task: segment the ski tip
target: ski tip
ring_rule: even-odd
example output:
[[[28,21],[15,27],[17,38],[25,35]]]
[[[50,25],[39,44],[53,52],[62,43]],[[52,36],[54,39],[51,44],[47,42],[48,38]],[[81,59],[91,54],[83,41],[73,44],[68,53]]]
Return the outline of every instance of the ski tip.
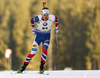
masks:
[[[11,74],[24,74],[26,72],[21,73],[15,72],[11,72]]]

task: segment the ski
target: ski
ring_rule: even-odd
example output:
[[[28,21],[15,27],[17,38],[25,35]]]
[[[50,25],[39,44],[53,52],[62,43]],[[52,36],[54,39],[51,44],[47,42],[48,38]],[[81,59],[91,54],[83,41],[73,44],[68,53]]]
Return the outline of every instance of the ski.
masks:
[[[11,72],[11,74],[23,74],[27,72],[25,72],[19,73],[15,72]]]
[[[49,73],[45,73],[41,74],[39,73],[37,74],[44,75],[49,75]]]
[[[41,74],[39,72],[35,73],[24,72],[20,73],[15,72],[11,72],[11,74],[36,74],[45,75],[49,75],[49,73],[45,73]]]

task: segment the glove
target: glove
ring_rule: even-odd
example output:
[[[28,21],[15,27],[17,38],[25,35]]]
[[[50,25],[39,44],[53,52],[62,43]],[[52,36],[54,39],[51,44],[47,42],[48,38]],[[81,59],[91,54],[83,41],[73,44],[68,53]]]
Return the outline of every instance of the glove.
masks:
[[[58,27],[56,27],[54,28],[55,34],[58,34],[59,30],[58,32]]]
[[[33,35],[36,35],[36,31],[35,31],[34,27],[32,27],[32,31]]]

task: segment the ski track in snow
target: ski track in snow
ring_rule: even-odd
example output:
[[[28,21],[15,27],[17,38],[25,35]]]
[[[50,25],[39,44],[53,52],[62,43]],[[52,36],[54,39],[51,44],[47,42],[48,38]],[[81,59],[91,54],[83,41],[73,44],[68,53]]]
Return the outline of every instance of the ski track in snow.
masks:
[[[62,70],[58,70],[56,71],[45,71],[45,73],[49,73],[49,75],[38,74],[37,75],[38,71],[26,71],[22,74],[14,74],[15,73],[18,71],[0,71],[0,78],[100,78],[100,70],[68,70],[64,71]],[[11,74],[12,72],[13,74]]]

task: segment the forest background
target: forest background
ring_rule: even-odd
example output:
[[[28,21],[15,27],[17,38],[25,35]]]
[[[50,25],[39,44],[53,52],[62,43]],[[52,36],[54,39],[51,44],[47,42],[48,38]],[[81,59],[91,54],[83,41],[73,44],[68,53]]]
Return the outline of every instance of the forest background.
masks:
[[[46,5],[49,9],[50,10],[50,14],[53,14],[59,17],[59,33],[58,35],[59,49],[57,49],[55,35],[53,28],[55,27],[55,24],[53,22],[51,33],[51,40],[50,45],[48,51],[48,57],[46,61],[45,69],[50,70],[62,70],[68,67],[72,68],[74,70],[100,70],[100,0],[0,0],[0,70],[8,70],[8,60],[5,59],[5,52],[8,48],[12,49],[13,53],[12,54],[12,65],[11,69],[14,70],[18,70],[22,64],[25,60],[27,55],[30,53],[32,47],[33,39],[34,41],[34,36],[24,45],[21,44],[26,41],[32,34],[32,29],[30,23],[30,19],[40,14],[41,14],[41,10],[43,6],[42,3],[44,2],[48,3]],[[37,54],[33,58],[27,68],[29,70],[39,70],[40,63],[42,51],[42,44],[41,44],[38,49]]]

